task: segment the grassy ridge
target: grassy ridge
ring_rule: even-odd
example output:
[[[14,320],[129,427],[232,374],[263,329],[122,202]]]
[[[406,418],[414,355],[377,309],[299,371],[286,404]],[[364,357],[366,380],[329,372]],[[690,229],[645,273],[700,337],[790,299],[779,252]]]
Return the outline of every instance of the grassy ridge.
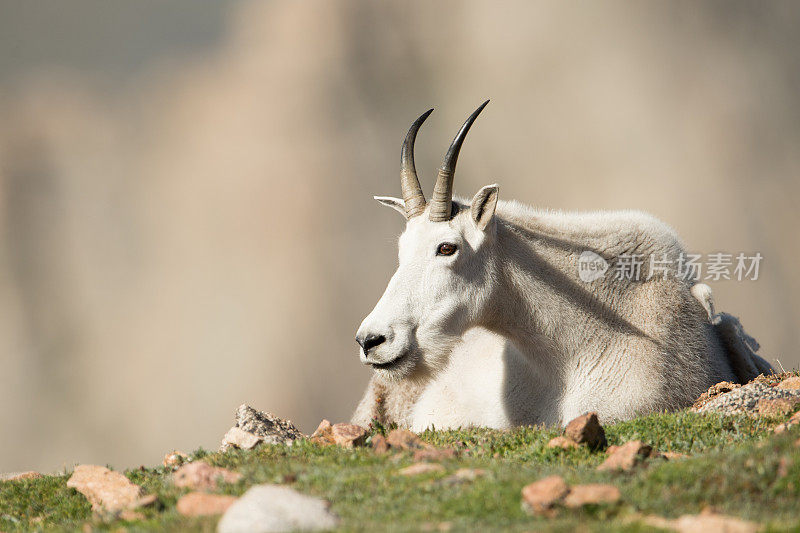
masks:
[[[460,457],[442,462],[447,472],[408,477],[396,475],[399,469],[412,463],[411,454],[375,456],[369,448],[348,450],[332,447],[322,448],[303,440],[292,446],[263,446],[255,450],[218,453],[195,452],[195,457],[243,473],[243,479],[235,485],[223,485],[218,492],[239,496],[255,483],[285,483],[304,493],[317,495],[332,501],[332,508],[343,520],[343,530],[415,530],[449,521],[454,530],[572,530],[579,524],[596,531],[650,529],[635,519],[640,513],[671,517],[698,512],[707,504],[724,513],[768,524],[776,530],[800,528],[800,447],[794,446],[800,434],[797,429],[773,437],[771,430],[778,420],[681,413],[652,415],[605,427],[610,445],[638,438],[662,451],[689,453],[691,458],[675,461],[651,460],[646,467],[630,473],[596,472],[605,455],[582,448],[575,450],[548,449],[545,444],[559,432],[553,429],[523,428],[508,432],[488,430],[427,431],[421,438],[433,444],[461,449]],[[0,482],[0,531],[43,529],[81,529],[88,521],[94,528],[114,530],[121,526],[135,529],[214,530],[217,518],[191,519],[180,516],[174,509],[178,496],[189,491],[172,486],[168,469],[161,467],[125,472],[131,480],[159,496],[156,506],[142,510],[146,520],[130,522],[94,518],[83,496],[65,486],[68,475],[15,482]],[[532,517],[520,510],[520,490],[524,485],[550,474],[560,474],[570,483],[603,482],[618,486],[624,501],[612,506],[592,506],[579,510],[563,509],[555,519]],[[448,482],[447,477],[460,468],[482,468],[488,475],[463,483]]]

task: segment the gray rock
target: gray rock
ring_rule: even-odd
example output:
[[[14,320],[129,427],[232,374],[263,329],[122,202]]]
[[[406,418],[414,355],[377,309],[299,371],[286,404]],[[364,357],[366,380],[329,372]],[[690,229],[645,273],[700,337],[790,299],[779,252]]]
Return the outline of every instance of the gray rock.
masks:
[[[698,408],[694,408],[694,412],[716,412],[729,415],[738,414],[746,414],[754,416],[758,414],[758,401],[766,400],[800,398],[800,391],[794,390],[788,390],[770,386],[759,382],[754,381],[740,387],[714,397]]]
[[[304,438],[303,433],[289,420],[284,420],[270,413],[258,411],[244,404],[237,409],[235,427],[262,438],[265,444],[288,444],[299,438]]]
[[[218,533],[264,533],[302,530],[307,531],[317,531],[335,528],[339,523],[339,518],[328,510],[329,504],[324,500],[304,495],[288,487],[277,485],[258,485],[251,488],[225,512],[218,525]]]

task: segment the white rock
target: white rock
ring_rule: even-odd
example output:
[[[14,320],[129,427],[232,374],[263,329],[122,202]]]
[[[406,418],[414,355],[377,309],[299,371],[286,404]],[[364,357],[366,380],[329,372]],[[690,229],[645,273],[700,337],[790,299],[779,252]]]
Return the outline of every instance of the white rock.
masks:
[[[225,451],[231,447],[239,448],[246,450],[250,450],[263,441],[262,437],[253,434],[234,426],[224,436],[220,449],[221,451]]]
[[[258,485],[252,487],[227,510],[218,524],[218,533],[263,533],[301,530],[316,531],[332,529],[338,525],[340,519],[328,510],[329,503],[324,500],[304,495],[288,487],[277,485]]]

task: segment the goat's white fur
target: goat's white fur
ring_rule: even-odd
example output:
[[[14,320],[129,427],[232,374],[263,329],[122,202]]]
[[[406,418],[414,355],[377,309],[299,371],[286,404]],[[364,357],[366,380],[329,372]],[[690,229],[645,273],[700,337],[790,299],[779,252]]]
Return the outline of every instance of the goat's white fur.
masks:
[[[675,231],[649,214],[636,211],[573,213],[532,208],[516,202],[497,202],[497,186],[486,186],[470,203],[455,200],[458,212],[449,222],[430,222],[426,213],[409,221],[400,241],[400,264],[380,302],[358,330],[384,332],[392,338],[368,355],[361,351],[362,362],[379,365],[352,419],[362,425],[375,418],[420,430],[430,427],[485,426],[499,428],[533,424],[563,424],[586,411],[596,411],[602,420],[626,419],[642,413],[679,408],[690,404],[711,385],[722,380],[745,381],[772,368],[754,352],[758,344],[745,334],[736,317],[714,312],[710,287],[667,275],[644,281],[618,280],[610,269],[603,278],[587,284],[579,279],[577,260],[582,251],[591,250],[611,261],[623,253],[675,260],[685,250]],[[436,257],[431,251],[442,241],[458,241],[460,257]],[[403,212],[403,200],[375,197],[382,203]],[[390,369],[379,368],[396,360],[401,362]]]

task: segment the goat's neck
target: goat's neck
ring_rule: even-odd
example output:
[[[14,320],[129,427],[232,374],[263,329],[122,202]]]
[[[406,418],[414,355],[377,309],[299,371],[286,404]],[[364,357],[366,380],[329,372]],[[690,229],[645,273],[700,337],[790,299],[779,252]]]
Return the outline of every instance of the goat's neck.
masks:
[[[588,302],[595,297],[579,284],[572,270],[575,251],[571,244],[498,219],[497,230],[497,242],[502,252],[494,266],[497,282],[485,321],[487,327],[509,338],[524,352],[533,356],[543,364],[549,364],[554,372],[563,375],[573,362],[571,357],[580,352],[581,339],[585,337],[588,325],[585,310],[581,308],[581,301]]]

